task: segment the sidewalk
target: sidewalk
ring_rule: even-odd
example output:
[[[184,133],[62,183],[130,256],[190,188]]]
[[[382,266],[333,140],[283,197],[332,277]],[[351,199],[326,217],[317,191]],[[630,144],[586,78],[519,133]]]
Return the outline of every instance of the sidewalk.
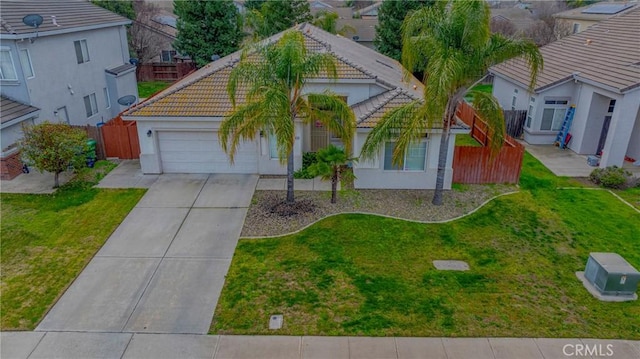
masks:
[[[355,337],[267,336],[225,336],[165,334],[61,332],[4,332],[0,334],[1,348],[0,356],[4,359],[65,358],[121,358],[125,359],[160,358],[199,358],[218,359],[235,358],[312,359],[316,358],[337,359],[345,358],[387,359],[423,358],[444,359],[534,359],[590,358],[635,359],[640,358],[640,341],[580,339],[486,338],[455,338]]]

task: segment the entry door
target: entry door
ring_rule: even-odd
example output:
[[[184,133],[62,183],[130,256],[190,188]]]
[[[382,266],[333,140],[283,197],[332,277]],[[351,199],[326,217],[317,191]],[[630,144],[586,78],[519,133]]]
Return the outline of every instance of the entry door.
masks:
[[[612,116],[610,115],[605,116],[605,117],[600,137],[599,142],[596,153],[598,155],[600,155],[604,147],[608,133],[608,131]]]

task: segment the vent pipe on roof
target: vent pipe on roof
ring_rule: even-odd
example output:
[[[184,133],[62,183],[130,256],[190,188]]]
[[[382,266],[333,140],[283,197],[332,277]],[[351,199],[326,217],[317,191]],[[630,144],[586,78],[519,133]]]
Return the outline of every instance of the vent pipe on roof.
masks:
[[[62,26],[57,23],[57,21],[56,16],[54,15],[51,16],[52,24],[58,27]]]

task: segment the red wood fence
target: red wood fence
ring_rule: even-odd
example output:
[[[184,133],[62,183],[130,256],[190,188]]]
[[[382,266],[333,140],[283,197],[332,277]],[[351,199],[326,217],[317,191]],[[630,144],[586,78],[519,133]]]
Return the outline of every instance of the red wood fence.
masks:
[[[78,128],[83,130],[87,133],[87,137],[96,141],[96,156],[98,160],[104,160],[106,157],[105,153],[103,137],[101,131],[99,127],[88,125],[73,125],[70,127]]]
[[[106,155],[108,157],[116,157],[122,159],[135,159],[139,158],[140,148],[136,122],[132,121],[124,122],[120,117],[116,117],[101,127],[102,136]]]
[[[462,146],[455,146],[453,162],[453,183],[477,184],[488,183],[518,183],[521,171],[524,147],[510,136],[506,135],[504,145],[498,154],[492,157],[490,148],[487,146],[489,141],[487,124],[479,117],[471,106],[463,102],[458,105],[456,114],[461,120],[471,127],[471,136],[484,146],[480,147]]]
[[[179,63],[160,63],[142,64],[138,65],[136,73],[137,79],[139,82],[146,81],[162,81],[173,82],[178,80],[187,75],[196,69],[195,62],[181,62]]]

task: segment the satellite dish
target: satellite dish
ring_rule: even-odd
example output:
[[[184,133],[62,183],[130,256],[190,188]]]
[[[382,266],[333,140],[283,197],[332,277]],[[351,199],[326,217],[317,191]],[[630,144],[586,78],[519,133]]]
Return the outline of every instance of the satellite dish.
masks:
[[[25,25],[36,28],[37,29],[43,22],[43,17],[37,14],[30,14],[25,16],[24,16],[22,20]]]
[[[136,96],[132,95],[125,95],[117,100],[118,103],[123,106],[129,106],[136,102]]]

